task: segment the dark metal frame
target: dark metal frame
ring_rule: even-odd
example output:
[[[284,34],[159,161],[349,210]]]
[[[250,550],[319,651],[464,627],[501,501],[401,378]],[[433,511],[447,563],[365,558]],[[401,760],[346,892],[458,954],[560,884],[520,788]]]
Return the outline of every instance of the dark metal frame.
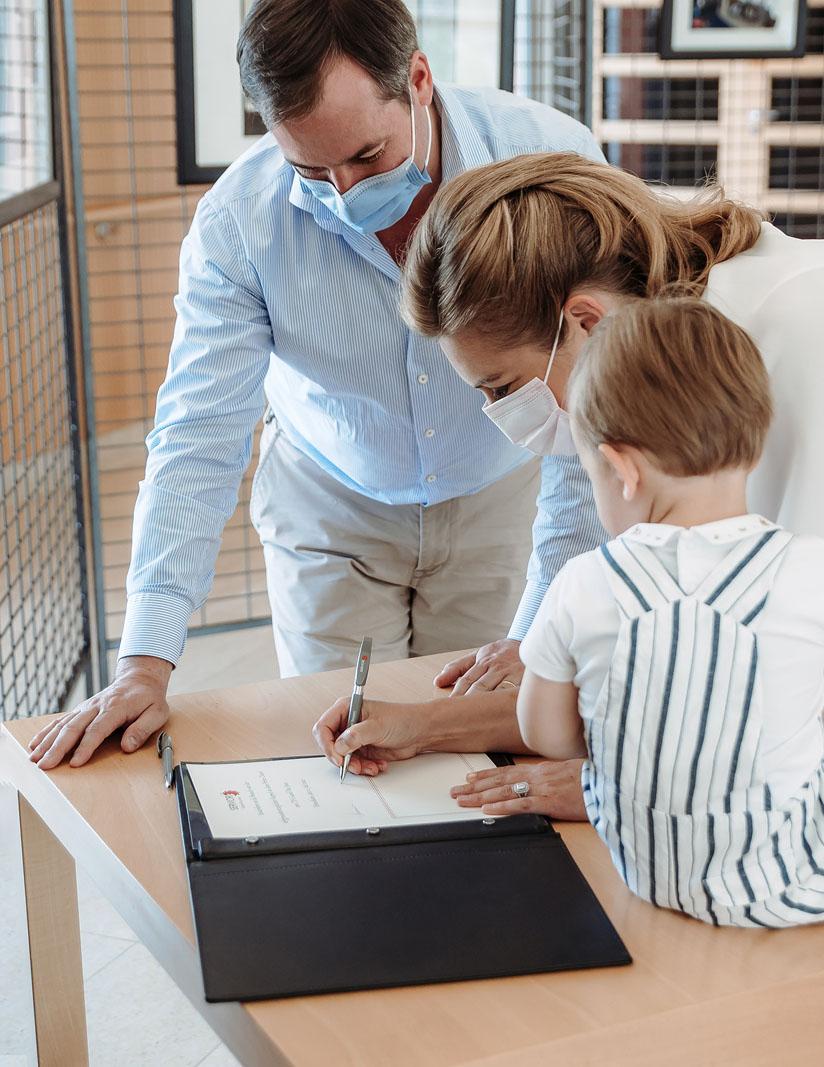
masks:
[[[73,203],[75,225],[76,279],[79,301],[78,313],[80,330],[82,382],[75,382],[75,402],[83,407],[87,442],[78,441],[85,464],[79,462],[78,471],[87,471],[86,485],[78,485],[78,522],[84,524],[85,514],[89,515],[86,562],[87,601],[91,641],[94,646],[89,674],[89,691],[93,692],[108,685],[108,676],[103,569],[103,550],[101,534],[99,477],[97,459],[88,285],[88,274],[85,232],[85,206],[82,177],[83,173],[73,0],[62,0],[63,35],[66,63],[67,106],[71,152]],[[88,610],[89,602],[94,602],[94,611]],[[68,252],[64,264],[64,273],[67,269]],[[65,217],[65,207],[60,218]]]
[[[48,7],[53,176],[57,205],[63,302],[64,332],[66,347],[66,379],[69,389],[70,432],[75,480],[76,539],[78,544],[83,620],[83,634],[84,650],[66,687],[63,698],[73,689],[80,675],[85,673],[86,687],[90,694],[94,691],[96,679],[94,675],[91,647],[92,639],[89,606],[89,592],[92,587],[86,541],[83,534],[86,489],[82,475],[84,452],[84,445],[80,435],[80,413],[82,383],[73,354],[75,333],[75,309],[72,304],[70,249],[66,203],[65,161],[63,153],[63,126],[59,80],[57,75],[55,37],[60,30],[55,26],[56,10],[50,2]],[[64,43],[66,39],[65,24],[62,28]]]
[[[592,77],[593,65],[595,21],[593,17],[593,6],[591,0],[587,0],[583,10],[585,43],[583,68],[580,75],[583,88],[583,111],[582,122],[591,130],[593,122],[593,81]]]
[[[511,92],[514,88],[515,45],[516,34],[517,0],[501,0],[500,29],[499,88]]]
[[[752,59],[795,58],[802,57],[805,52],[806,0],[794,0],[798,5],[796,28],[795,45],[789,49],[742,48],[733,50],[692,49],[686,50],[672,48],[673,11],[675,0],[663,0],[659,25],[659,53],[662,59]],[[735,29],[729,29],[730,34],[735,34]]]

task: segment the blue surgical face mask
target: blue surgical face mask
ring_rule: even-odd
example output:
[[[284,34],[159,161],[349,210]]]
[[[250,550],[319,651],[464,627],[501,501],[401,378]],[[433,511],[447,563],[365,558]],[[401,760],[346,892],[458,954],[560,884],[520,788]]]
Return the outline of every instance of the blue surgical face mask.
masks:
[[[389,228],[405,216],[421,188],[432,181],[426,170],[429,160],[432,142],[432,127],[429,107],[426,108],[428,127],[428,143],[425,162],[422,170],[415,164],[416,142],[416,128],[413,102],[409,99],[412,121],[412,148],[410,156],[395,169],[363,179],[341,195],[331,182],[300,177],[301,186],[323,204],[346,225],[363,234],[372,234]]]

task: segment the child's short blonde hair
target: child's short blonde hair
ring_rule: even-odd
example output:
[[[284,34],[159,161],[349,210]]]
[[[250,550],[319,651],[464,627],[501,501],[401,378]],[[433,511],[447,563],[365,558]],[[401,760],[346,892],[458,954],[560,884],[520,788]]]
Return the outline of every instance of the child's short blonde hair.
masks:
[[[772,415],[769,379],[759,352],[747,333],[710,305],[692,297],[650,300],[633,300],[605,318],[592,333],[579,358],[569,386],[567,402],[577,435],[594,449],[603,443],[632,445],[644,451],[664,473],[674,476],[700,476],[731,468],[751,469],[760,457]]]

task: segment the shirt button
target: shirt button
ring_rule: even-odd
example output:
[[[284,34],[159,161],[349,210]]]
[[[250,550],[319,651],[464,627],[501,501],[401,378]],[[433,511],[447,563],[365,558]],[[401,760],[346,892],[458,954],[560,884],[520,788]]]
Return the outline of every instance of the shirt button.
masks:
[[[426,481],[429,483],[434,483],[437,479],[437,475],[433,474],[431,474],[426,477]]]
[[[435,430],[431,428],[427,428],[424,432],[424,436],[428,438],[432,438],[435,434]]]
[[[420,384],[427,384],[428,380],[428,375],[424,373],[419,374],[417,379]]]

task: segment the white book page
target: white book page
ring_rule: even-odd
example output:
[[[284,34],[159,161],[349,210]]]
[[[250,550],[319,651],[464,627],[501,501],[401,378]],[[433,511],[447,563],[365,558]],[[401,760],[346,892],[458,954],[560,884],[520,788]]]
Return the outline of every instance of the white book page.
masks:
[[[186,764],[214,838],[232,838],[476,820],[483,817],[479,809],[462,809],[450,795],[450,788],[463,782],[468,772],[495,767],[486,754],[430,753],[390,764],[387,770],[373,779],[349,773],[341,784],[339,770],[322,757],[212,764]]]

